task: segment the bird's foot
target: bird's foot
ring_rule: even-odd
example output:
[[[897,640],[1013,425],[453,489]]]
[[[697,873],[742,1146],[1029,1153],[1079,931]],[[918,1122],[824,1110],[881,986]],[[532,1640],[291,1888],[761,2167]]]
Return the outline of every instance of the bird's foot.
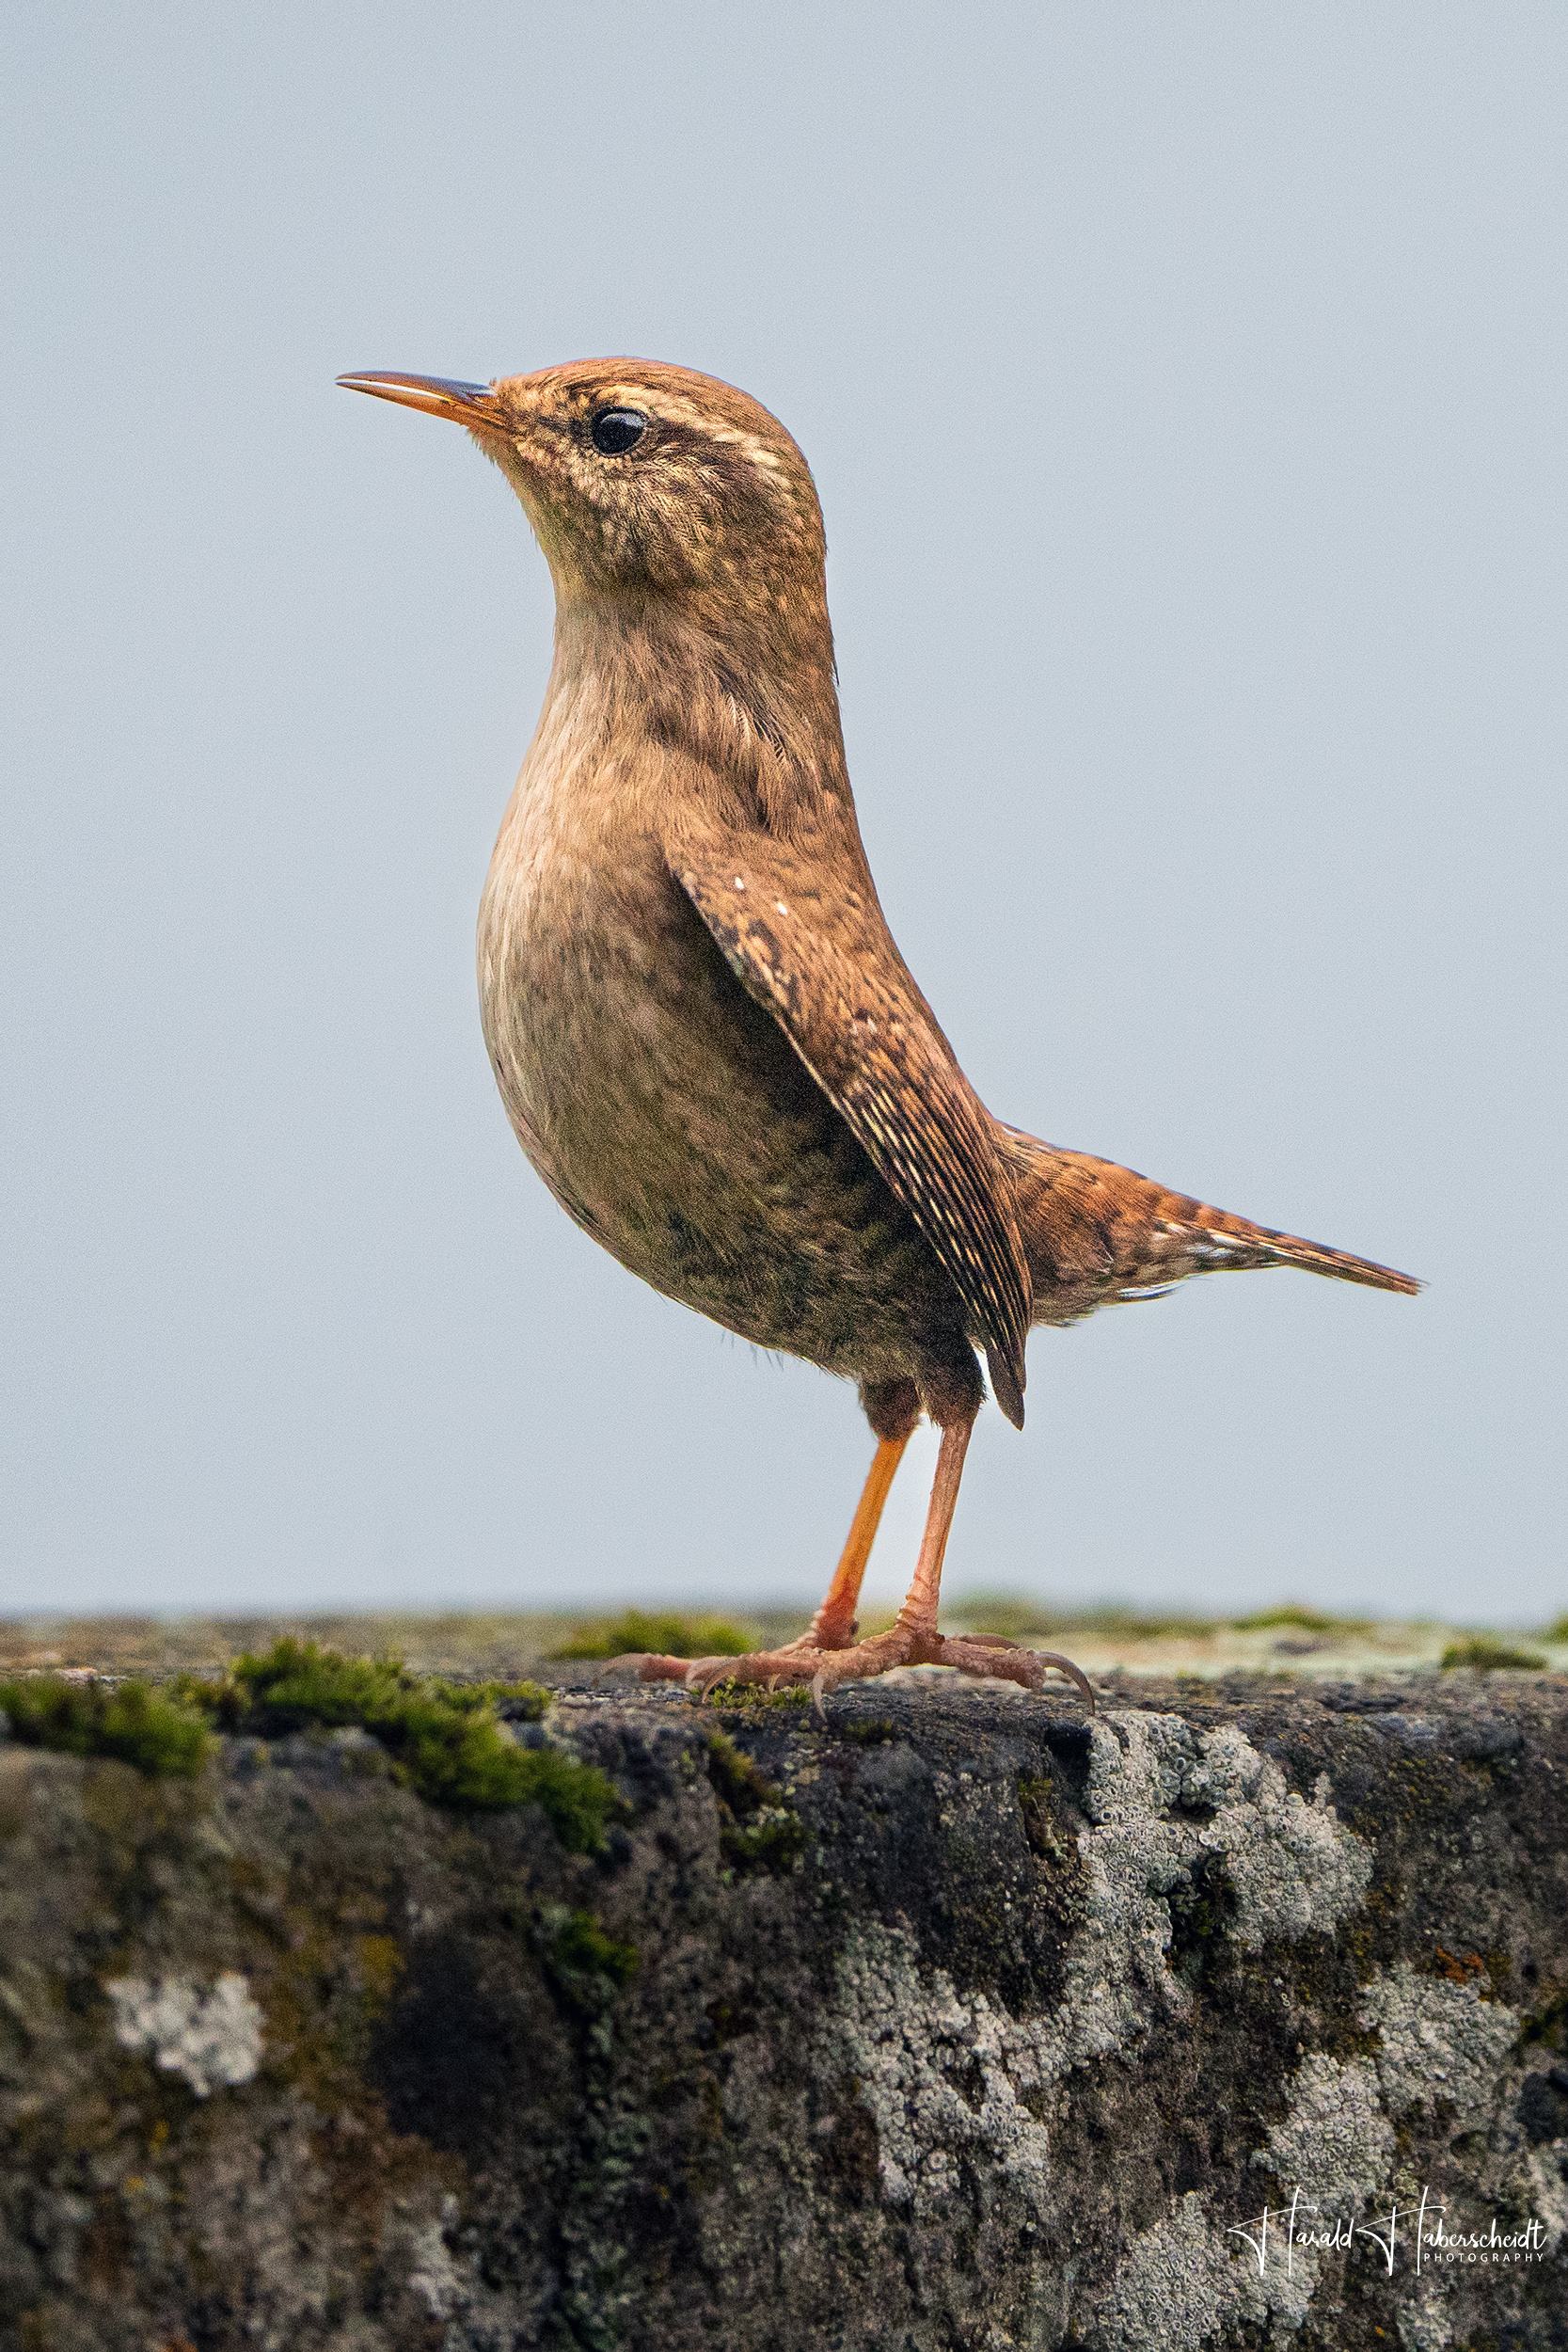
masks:
[[[743,1684],[808,1683],[819,1714],[825,1694],[845,1681],[865,1679],[902,1665],[942,1664],[976,1676],[1009,1680],[1037,1692],[1048,1669],[1055,1669],[1075,1682],[1090,1713],[1096,1711],[1091,1683],[1074,1662],[1059,1654],[1030,1651],[996,1636],[946,1637],[900,1618],[887,1632],[843,1647],[825,1648],[806,1637],[777,1651],[685,1661],[660,1659],[639,1661],[642,1678],[681,1679],[699,1700],[726,1679]]]
[[[626,1653],[605,1661],[595,1669],[594,1680],[617,1673],[632,1673],[642,1682],[674,1681],[694,1689],[693,1677],[701,1670],[707,1677],[697,1695],[705,1695],[716,1682],[729,1677],[744,1682],[810,1679],[824,1653],[842,1645],[824,1642],[809,1631],[777,1651],[696,1660],[657,1653]]]
[[[720,1683],[732,1680],[742,1685],[809,1684],[819,1713],[824,1693],[845,1679],[861,1679],[907,1661],[910,1652],[908,1629],[897,1625],[887,1633],[841,1646],[827,1646],[809,1635],[776,1650],[736,1657],[717,1657],[687,1661],[682,1678],[697,1699],[705,1698]]]
[[[1095,1694],[1087,1677],[1075,1662],[1060,1654],[1029,1650],[997,1636],[976,1635],[939,1640],[936,1661],[976,1676],[1011,1680],[1036,1692],[1041,1689],[1046,1670],[1053,1669],[1075,1683],[1090,1714],[1096,1713]]]

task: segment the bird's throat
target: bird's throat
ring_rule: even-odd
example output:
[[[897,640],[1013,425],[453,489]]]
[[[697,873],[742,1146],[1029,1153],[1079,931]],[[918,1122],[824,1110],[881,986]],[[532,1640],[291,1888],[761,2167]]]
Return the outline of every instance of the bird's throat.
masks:
[[[849,803],[831,644],[821,650],[795,643],[761,644],[744,628],[719,636],[667,597],[572,599],[558,596],[556,651],[550,695],[593,703],[619,743],[642,743],[680,755],[733,787],[750,812],[771,828],[828,793]]]

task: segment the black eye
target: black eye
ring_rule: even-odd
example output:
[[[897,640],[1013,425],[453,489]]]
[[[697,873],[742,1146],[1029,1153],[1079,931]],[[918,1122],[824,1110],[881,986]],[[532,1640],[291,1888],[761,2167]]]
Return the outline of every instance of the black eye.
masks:
[[[647,418],[634,409],[617,408],[600,412],[592,421],[591,435],[594,447],[605,455],[619,455],[632,449],[646,430]]]

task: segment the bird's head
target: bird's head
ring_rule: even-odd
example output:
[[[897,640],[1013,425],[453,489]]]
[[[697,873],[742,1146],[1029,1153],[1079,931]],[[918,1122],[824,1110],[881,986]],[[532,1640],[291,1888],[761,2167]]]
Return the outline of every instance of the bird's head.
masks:
[[[550,565],[561,602],[667,599],[693,608],[769,605],[783,616],[790,606],[824,609],[822,517],[809,469],[793,438],[759,403],[726,384],[685,369],[626,358],[578,361],[483,386],[374,371],[343,375],[340,384],[462,423],[512,481]]]
[[[666,364],[614,358],[580,361],[481,385],[373,371],[343,375],[339,383],[463,424],[512,481],[551,567],[558,611],[557,677],[575,684],[590,670],[624,712],[750,787],[754,805],[781,824],[825,788],[850,805],[836,696],[820,508],[807,464],[792,437],[760,404],[721,381]]]

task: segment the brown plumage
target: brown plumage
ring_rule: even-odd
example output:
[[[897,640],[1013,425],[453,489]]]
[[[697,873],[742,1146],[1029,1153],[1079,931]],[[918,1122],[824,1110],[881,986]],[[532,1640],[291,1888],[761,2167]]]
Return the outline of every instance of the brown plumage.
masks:
[[[1363,1259],[1267,1228],[1182,1195],[1117,1164],[1050,1145],[1017,1129],[1004,1128],[1014,1175],[1015,1211],[1031,1272],[1035,1324],[1069,1325],[1104,1304],[1155,1297],[1187,1276],[1212,1271],[1291,1266],[1335,1279],[1411,1295],[1420,1287],[1412,1278]]]
[[[1070,1661],[937,1633],[941,1565],[970,1433],[983,1396],[978,1348],[1004,1412],[1022,1427],[1026,1333],[1212,1268],[1286,1264],[1408,1293],[1409,1278],[1206,1207],[1110,1163],[1051,1146],[994,1120],[975,1096],[886,928],[859,834],[840,734],[819,507],[805,459],[774,418],[734,389],[677,368],[617,358],[576,363],[485,387],[376,373],[341,382],[465,424],[516,488],[557,588],[556,653],[544,709],[498,840],[479,917],[481,1013],[498,1085],[524,1151],[568,1214],[634,1273],[746,1337],[855,1378],[879,1447],[843,1557],[810,1635],[784,1650],[738,1661],[633,1660],[644,1678],[808,1678],[816,1691],[902,1662],[942,1661],[1037,1687],[1049,1663],[1091,1689]],[[943,1432],[930,1509],[911,1591],[890,1634],[854,1643],[858,1589],[894,1470],[923,1410]]]

